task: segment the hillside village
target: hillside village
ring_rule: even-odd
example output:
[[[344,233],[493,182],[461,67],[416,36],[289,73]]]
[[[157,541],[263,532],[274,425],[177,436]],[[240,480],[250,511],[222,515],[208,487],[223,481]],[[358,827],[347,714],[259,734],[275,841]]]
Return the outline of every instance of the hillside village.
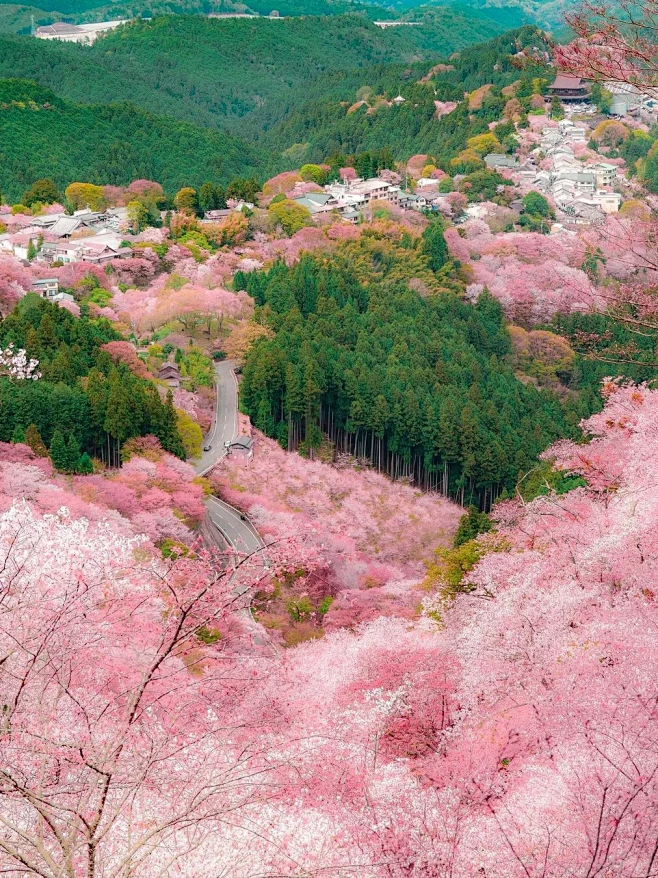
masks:
[[[605,217],[619,212],[626,198],[637,199],[638,192],[625,175],[622,161],[605,161],[605,156],[592,152],[592,132],[602,118],[590,104],[587,86],[577,79],[558,75],[547,91],[543,114],[529,116],[529,127],[515,133],[516,147],[512,152],[483,152],[480,159],[481,167],[502,179],[494,190],[494,199],[511,209],[512,230],[523,212],[523,197],[533,191],[546,197],[552,211],[552,221],[543,231],[553,235],[604,222]],[[451,180],[443,171],[433,168],[430,156],[419,156],[395,169],[382,170],[376,177],[360,178],[348,166],[338,179],[321,186],[300,181],[291,183],[286,196],[310,220],[321,225],[338,219],[353,226],[365,221],[380,202],[404,211],[438,213],[458,225],[471,217],[482,217],[488,209],[470,198],[463,207],[455,196],[468,182],[468,174],[454,174]],[[86,207],[68,212],[51,208],[35,215],[21,214],[20,207],[0,208],[4,230],[0,235],[0,251],[35,265],[65,265],[79,262],[102,266],[130,258],[134,224],[129,220],[125,204],[117,203],[99,211]],[[630,130],[644,130],[657,119],[658,102],[648,95],[625,92],[614,94],[609,114]],[[262,208],[244,199],[233,200],[229,207],[205,209],[199,220],[201,226],[227,222],[231,214],[258,214]],[[565,118],[551,120],[551,96],[559,98]],[[163,209],[158,214],[161,223],[171,213]],[[447,113],[454,112],[456,104],[447,107]]]

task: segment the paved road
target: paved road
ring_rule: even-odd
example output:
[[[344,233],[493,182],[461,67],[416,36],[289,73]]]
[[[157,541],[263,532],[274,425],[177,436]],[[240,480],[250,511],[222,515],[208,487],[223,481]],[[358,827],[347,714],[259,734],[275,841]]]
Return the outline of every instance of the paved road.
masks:
[[[215,421],[210,432],[204,441],[204,445],[211,445],[211,450],[205,453],[194,467],[199,475],[207,474],[226,454],[225,441],[230,441],[238,435],[238,386],[233,363],[229,361],[221,361],[215,365],[215,378],[217,393]],[[263,543],[256,529],[238,510],[216,497],[209,497],[206,502],[207,510],[207,520],[218,535],[220,544],[224,541],[240,554],[251,554],[263,548]],[[264,648],[278,655],[277,650],[262,627],[255,621],[249,603],[238,610],[244,621],[253,646]],[[240,574],[236,571],[232,578],[234,597],[241,597],[251,591],[251,586],[240,582]],[[269,566],[267,559],[261,555],[263,567]]]
[[[235,363],[228,361],[221,361],[215,365],[215,375],[217,398],[215,420],[210,432],[204,441],[204,445],[211,445],[211,451],[203,453],[202,457],[195,465],[196,472],[201,475],[208,473],[226,454],[225,442],[233,440],[238,434],[238,385],[234,370]],[[213,526],[220,531],[225,540],[239,553],[251,553],[261,548],[263,544],[255,528],[243,517],[239,511],[214,496],[208,499],[208,517]]]
[[[230,361],[221,361],[215,364],[215,379],[217,394],[215,421],[210,432],[204,441],[204,445],[211,445],[211,451],[203,453],[201,459],[194,465],[198,475],[204,475],[226,454],[225,441],[231,441],[237,437],[238,433],[237,401],[238,387],[234,371],[235,364]]]

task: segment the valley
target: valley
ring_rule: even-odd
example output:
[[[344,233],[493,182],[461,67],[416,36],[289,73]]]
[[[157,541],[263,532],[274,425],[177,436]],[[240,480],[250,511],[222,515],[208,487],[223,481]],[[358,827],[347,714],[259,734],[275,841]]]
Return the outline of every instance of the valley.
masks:
[[[0,3],[0,869],[9,878],[520,878],[650,878],[655,871],[658,830],[658,756],[653,666],[658,586],[654,468],[658,431],[658,220],[658,53],[651,29],[653,6],[624,23],[598,7],[568,21],[558,3],[389,4],[290,0],[275,9],[254,3],[48,0],[36,8]],[[73,24],[125,19],[88,43],[69,40]]]

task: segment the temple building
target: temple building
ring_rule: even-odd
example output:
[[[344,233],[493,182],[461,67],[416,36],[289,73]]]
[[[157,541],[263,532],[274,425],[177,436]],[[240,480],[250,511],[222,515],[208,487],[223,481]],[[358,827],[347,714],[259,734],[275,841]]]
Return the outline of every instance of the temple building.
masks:
[[[555,95],[562,101],[572,101],[577,102],[589,101],[590,97],[590,91],[588,83],[576,76],[561,73],[556,76],[554,81],[548,90],[551,95]]]

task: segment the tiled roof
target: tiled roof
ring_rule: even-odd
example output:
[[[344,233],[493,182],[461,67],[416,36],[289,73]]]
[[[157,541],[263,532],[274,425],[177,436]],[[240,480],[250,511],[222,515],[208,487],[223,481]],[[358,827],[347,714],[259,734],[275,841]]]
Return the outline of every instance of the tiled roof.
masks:
[[[555,89],[576,89],[585,88],[585,84],[580,77],[566,74],[559,73],[556,77],[551,87]]]
[[[48,232],[56,236],[61,237],[72,234],[80,225],[80,219],[75,217],[60,217]]]

